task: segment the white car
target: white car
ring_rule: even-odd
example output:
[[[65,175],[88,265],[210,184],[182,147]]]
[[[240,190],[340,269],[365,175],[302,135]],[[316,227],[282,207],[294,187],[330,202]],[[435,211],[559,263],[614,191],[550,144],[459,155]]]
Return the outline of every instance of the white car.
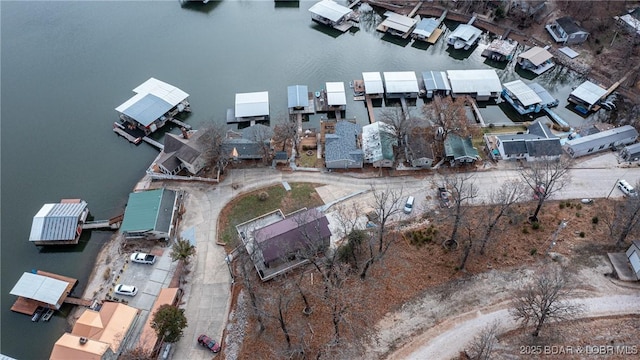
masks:
[[[135,296],[136,295],[138,291],[137,287],[129,285],[119,284],[115,286],[115,293],[121,295],[131,296]]]

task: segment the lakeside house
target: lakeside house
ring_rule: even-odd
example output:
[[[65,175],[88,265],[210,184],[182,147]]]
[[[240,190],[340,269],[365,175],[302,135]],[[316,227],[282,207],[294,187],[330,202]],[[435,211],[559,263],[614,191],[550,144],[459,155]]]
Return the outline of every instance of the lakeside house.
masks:
[[[243,129],[239,132],[229,130],[222,141],[221,148],[221,152],[233,160],[259,160],[266,159],[269,155],[272,149],[271,144],[271,140],[273,136],[273,129],[265,125],[260,124],[256,124]]]
[[[44,204],[33,218],[31,229],[29,237],[29,241],[38,246],[55,245],[66,245],[78,243],[83,229],[83,225],[87,219],[89,212],[88,206],[86,202],[80,199],[62,199],[60,203],[52,203]]]
[[[426,98],[431,99],[435,95],[447,96],[451,94],[451,86],[447,77],[447,73],[443,71],[427,71],[422,73],[423,81],[426,93]]]
[[[520,80],[516,80],[511,82],[503,84],[502,97],[521,115],[532,113],[537,113],[546,108],[557,106],[559,102],[557,99],[553,98],[549,92],[537,83],[526,84]]]
[[[545,26],[545,27],[554,40],[558,43],[563,43],[569,45],[582,43],[587,40],[590,33],[576,23],[577,22],[570,17],[566,16],[557,19],[553,22]]]
[[[473,146],[471,137],[464,138],[455,134],[449,133],[444,142],[445,155],[445,159],[449,161],[452,166],[473,163],[481,158],[480,157],[477,149]]]
[[[375,167],[393,167],[395,160],[394,149],[398,144],[395,129],[392,125],[379,121],[362,127],[362,149],[364,153],[364,163],[371,164]]]
[[[451,95],[455,98],[461,96],[470,96],[479,101],[486,101],[500,97],[502,90],[502,86],[499,78],[495,70],[491,69],[483,69],[479,70],[447,70],[447,75],[451,88]]]
[[[454,49],[461,50],[468,50],[478,42],[483,31],[469,24],[460,24],[449,36],[447,40],[447,44],[454,47]]]
[[[137,94],[128,100],[115,109],[120,115],[120,119],[127,124],[129,130],[137,129],[148,135],[154,132],[165,125],[167,121],[172,121],[177,114],[190,111],[188,99],[189,94],[176,87],[161,81],[154,78],[151,78],[132,90]]]
[[[403,36],[412,32],[419,20],[419,17],[413,18],[390,11],[386,11],[383,15],[385,18],[379,26],[378,24],[377,30],[383,32],[396,36]]]
[[[597,110],[597,105],[607,92],[607,90],[590,81],[585,81],[571,92],[568,98],[568,101],[577,105],[577,109],[583,113]]]
[[[552,59],[553,59],[553,55],[543,48],[541,47],[535,46],[523,52],[517,56],[517,63],[525,70],[531,71],[537,75],[539,75],[549,70],[555,66],[555,64]]]
[[[353,25],[350,20],[355,16],[353,10],[348,7],[339,4],[331,0],[323,0],[310,7],[309,10],[312,14],[312,20],[331,27],[337,30],[344,32],[348,31]]]
[[[628,13],[621,16],[615,16],[614,18],[618,24],[622,26],[625,30],[629,32],[630,34],[640,36],[640,7],[635,9],[628,12]]]
[[[425,129],[415,128],[405,136],[405,157],[409,162],[411,167],[420,168],[431,168],[432,165],[435,159],[432,144],[427,141],[426,142]]]
[[[360,142],[359,138],[362,131],[362,126],[345,120],[341,120],[336,123],[334,128],[334,132],[324,136],[325,141],[324,148],[325,168],[331,169],[363,168],[364,154],[360,146]]]
[[[417,78],[415,72],[411,71],[399,71],[395,72],[383,72],[385,93],[387,98],[417,98],[419,93],[419,88]]]
[[[510,39],[494,39],[490,44],[480,55],[494,61],[511,61],[516,50],[518,43],[517,41]]]
[[[484,139],[491,156],[494,160],[518,160],[523,159],[530,161],[557,159],[561,156],[563,152],[560,140],[542,121],[538,119],[528,126],[527,131],[513,134],[485,134]]]
[[[234,109],[227,109],[227,124],[247,122],[253,125],[257,122],[268,122],[270,118],[269,94],[267,90],[262,92],[240,93],[235,93],[235,104]]]
[[[135,239],[157,239],[168,240],[173,233],[175,216],[177,209],[177,197],[175,191],[162,188],[160,189],[150,190],[130,193],[124,215],[120,230],[126,240]]]
[[[187,131],[183,127],[181,136],[169,133],[165,134],[163,149],[150,167],[154,172],[158,172],[169,175],[176,175],[184,170],[190,175],[197,175],[205,166],[207,161],[205,153],[206,153],[208,144],[202,140],[202,136],[207,132],[205,130],[195,131]]]
[[[568,154],[574,158],[592,154],[603,151],[617,148],[634,143],[638,137],[638,132],[632,125],[624,125],[626,126],[619,127],[572,139],[566,142]]]

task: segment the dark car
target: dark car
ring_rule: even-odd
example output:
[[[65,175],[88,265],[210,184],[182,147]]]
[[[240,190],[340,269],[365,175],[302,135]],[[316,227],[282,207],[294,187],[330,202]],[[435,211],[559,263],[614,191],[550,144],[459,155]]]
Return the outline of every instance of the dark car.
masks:
[[[207,348],[211,351],[217,354],[220,350],[220,345],[214,340],[206,335],[203,334],[198,337],[198,343],[203,346]]]
[[[444,187],[438,187],[439,198],[441,207],[445,207],[449,208],[451,205],[448,192],[446,188]]]

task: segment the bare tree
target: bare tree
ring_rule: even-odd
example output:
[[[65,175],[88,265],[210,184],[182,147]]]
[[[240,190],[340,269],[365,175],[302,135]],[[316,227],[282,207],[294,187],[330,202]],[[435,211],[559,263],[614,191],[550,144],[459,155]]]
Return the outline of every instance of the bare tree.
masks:
[[[374,230],[374,237],[367,239],[366,244],[368,248],[368,257],[360,273],[361,279],[365,279],[368,271],[370,267],[374,262],[383,257],[389,248],[399,237],[395,234],[388,234],[387,226],[392,217],[402,211],[403,203],[403,189],[395,190],[388,187],[384,189],[376,189],[372,184],[371,188],[373,195],[373,203],[371,204],[380,224]]]
[[[486,326],[482,329],[480,334],[476,336],[470,345],[470,349],[466,351],[468,358],[472,360],[490,360],[492,351],[495,344],[497,340],[497,333],[500,323],[497,321],[495,321],[490,324]]]
[[[405,136],[411,132],[411,129],[417,125],[418,121],[411,111],[410,109],[406,115],[401,106],[393,106],[392,107],[388,107],[383,110],[380,115],[380,120],[386,123],[391,124],[395,128],[396,136],[399,145],[404,142]]]
[[[615,202],[613,211],[611,216],[605,216],[610,233],[615,240],[616,247],[622,247],[627,237],[637,229],[640,222],[640,198],[637,196],[630,196],[619,201]],[[636,188],[638,188],[640,184],[636,184]]]
[[[456,174],[456,175],[444,177],[444,185],[450,191],[453,204],[452,211],[452,215],[454,220],[451,235],[445,242],[445,246],[455,248],[457,245],[458,230],[462,220],[465,215],[466,207],[471,200],[477,197],[478,193],[478,189],[475,185],[472,174]]]
[[[539,212],[544,202],[554,194],[563,189],[570,179],[569,169],[573,162],[571,158],[562,158],[560,159],[546,159],[532,162],[526,167],[521,170],[520,174],[523,180],[534,193],[534,197],[537,201],[535,210],[529,219],[533,222],[537,222]]]
[[[491,191],[489,199],[490,203],[487,207],[487,214],[491,219],[487,225],[481,243],[480,254],[484,255],[486,245],[488,243],[492,233],[499,221],[513,205],[524,198],[525,194],[525,189],[524,184],[520,181],[515,180],[506,182],[504,185]]]
[[[260,154],[264,163],[268,163],[270,160],[272,147],[271,146],[271,141],[274,135],[273,130],[267,126],[261,124],[257,124],[243,130],[243,136],[248,139],[252,141],[258,145]],[[245,131],[247,133],[245,137],[244,135]]]
[[[434,97],[435,100],[423,106],[423,112],[426,118],[431,120],[434,126],[441,128],[442,140],[445,140],[450,133],[454,133],[462,137],[467,137],[473,134],[475,127],[471,127],[468,121],[465,109],[465,97],[458,97],[454,99],[448,98]]]
[[[569,298],[570,292],[567,287],[568,283],[565,274],[560,267],[553,266],[545,269],[532,282],[516,292],[513,301],[513,307],[510,311],[510,314],[524,325],[533,325],[535,328],[532,334],[535,338],[538,336],[544,324],[555,321],[561,321],[570,319],[578,314],[583,310],[581,306],[573,304],[565,299]]]
[[[221,171],[223,171],[227,164],[230,157],[230,155],[223,152],[222,145],[226,135],[226,131],[223,125],[217,123],[211,122],[206,124],[198,130],[199,136],[197,140],[198,146],[203,149],[202,154],[206,164]]]
[[[297,140],[298,132],[296,123],[288,120],[283,120],[274,126],[274,132],[273,139],[274,145],[281,146],[284,152],[289,144],[293,148],[297,148]]]

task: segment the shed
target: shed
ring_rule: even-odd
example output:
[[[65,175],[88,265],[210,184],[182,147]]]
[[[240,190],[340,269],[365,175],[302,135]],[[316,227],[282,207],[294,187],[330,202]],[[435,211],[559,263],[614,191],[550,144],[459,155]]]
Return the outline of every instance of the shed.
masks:
[[[411,71],[400,71],[398,72],[385,72],[383,73],[385,84],[386,96],[392,98],[408,97],[409,98],[417,98],[419,89],[417,78],[415,72]]]
[[[308,87],[305,85],[291,85],[293,86],[288,86],[287,90],[288,94],[288,108],[302,109],[309,106]]]
[[[634,240],[626,252],[626,255],[632,268],[634,274],[636,278],[640,280],[640,241]]]
[[[625,160],[629,162],[634,161],[636,161],[640,159],[640,143],[634,143],[636,144],[629,145],[623,148],[621,152],[621,157]]]
[[[596,153],[602,151],[616,148],[634,143],[637,139],[638,135],[638,131],[631,125],[624,125],[626,126],[619,127],[570,140],[566,142],[568,152],[573,158]]]
[[[82,227],[89,213],[89,210],[86,202],[78,199],[72,200],[64,200],[60,203],[54,203],[44,204],[33,219],[29,237],[29,241],[37,245],[52,245],[77,244],[82,231]]]
[[[154,78],[150,78],[145,82],[134,89],[135,95],[115,109],[120,115],[121,119],[130,123],[142,130],[147,134],[153,132],[164,125],[166,121],[174,115],[171,111],[175,109],[175,113],[181,112],[187,110],[189,106],[187,99],[189,95],[185,92],[178,88]]]
[[[480,70],[448,70],[447,74],[451,87],[453,97],[469,95],[475,98],[479,101],[487,101],[492,98],[497,98],[500,94],[502,90],[502,86],[499,78],[495,70],[491,69],[482,69]]]
[[[9,294],[28,299],[48,305],[51,309],[60,309],[65,298],[66,298],[69,285],[67,282],[50,277],[32,273],[25,272],[14,286]]]
[[[607,90],[595,84],[590,81],[585,81],[570,93],[568,100],[578,105],[581,105],[585,107],[590,111],[594,109],[594,107],[607,92]]]
[[[447,77],[447,73],[443,71],[427,71],[422,73],[427,98],[432,98],[434,94],[440,93],[444,95],[449,95],[451,92],[451,86]]]
[[[374,95],[384,95],[384,88],[382,78],[380,72],[364,72],[362,73],[365,89],[365,94]]]
[[[332,106],[346,106],[346,93],[345,89],[344,82],[326,82],[327,101],[327,105]]]
[[[270,113],[269,108],[269,95],[267,90],[262,92],[240,93],[235,94],[235,114],[236,118],[268,118]]]
[[[168,240],[173,229],[173,223],[177,199],[175,191],[162,188],[160,189],[130,193],[120,230],[126,239],[136,239],[140,238],[153,239],[161,239]]]

